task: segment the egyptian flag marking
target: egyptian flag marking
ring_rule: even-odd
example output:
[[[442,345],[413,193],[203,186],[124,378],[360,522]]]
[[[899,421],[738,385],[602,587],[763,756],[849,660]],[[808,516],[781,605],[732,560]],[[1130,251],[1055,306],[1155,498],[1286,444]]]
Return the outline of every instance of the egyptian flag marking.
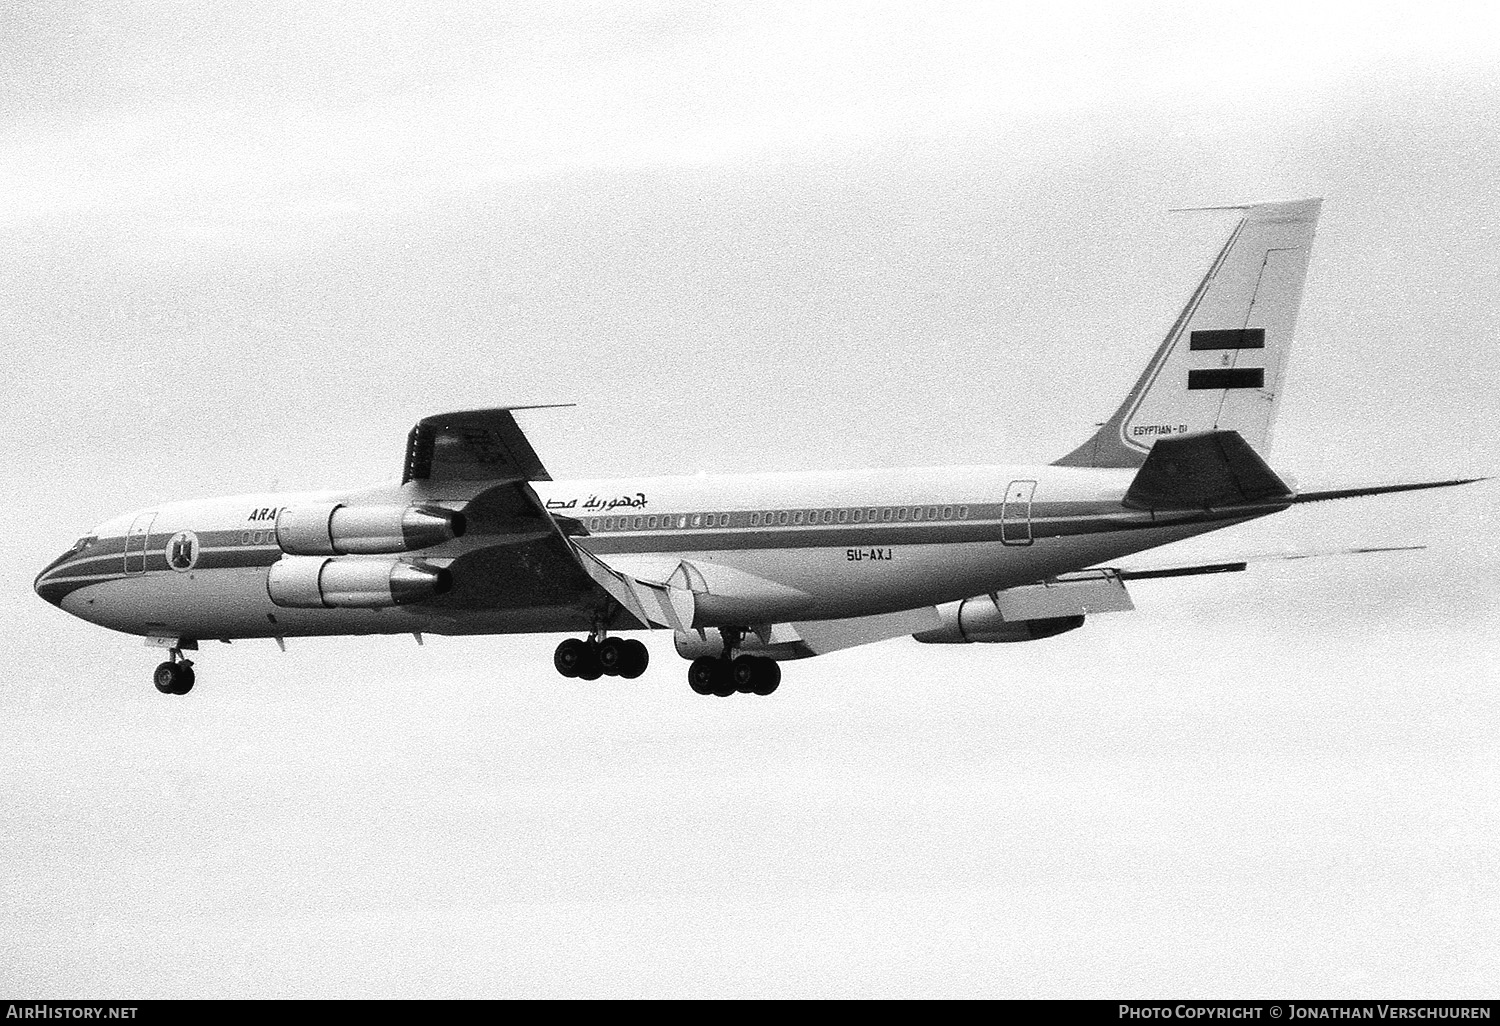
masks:
[[[1261,328],[1245,328],[1239,329],[1197,330],[1190,332],[1190,349],[1194,351],[1207,350],[1263,349],[1265,345],[1265,330]]]
[[[1263,388],[1264,368],[1223,368],[1213,369],[1189,370],[1188,390]]]

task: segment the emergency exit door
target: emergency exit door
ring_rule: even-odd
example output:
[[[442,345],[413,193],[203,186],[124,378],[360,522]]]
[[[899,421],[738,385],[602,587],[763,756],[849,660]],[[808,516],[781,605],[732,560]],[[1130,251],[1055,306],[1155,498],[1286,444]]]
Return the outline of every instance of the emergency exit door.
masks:
[[[1030,545],[1033,540],[1032,536],[1031,517],[1032,498],[1036,484],[1033,480],[1011,481],[1007,489],[1002,509],[1002,542],[1007,545]]]

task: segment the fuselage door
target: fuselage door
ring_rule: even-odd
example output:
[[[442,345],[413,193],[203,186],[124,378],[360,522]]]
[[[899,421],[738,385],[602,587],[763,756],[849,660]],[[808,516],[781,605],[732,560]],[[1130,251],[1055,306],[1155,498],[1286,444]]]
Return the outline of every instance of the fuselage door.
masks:
[[[1032,544],[1031,517],[1031,505],[1036,482],[1032,480],[1011,481],[1008,487],[1002,509],[1002,541],[1008,545],[1028,545]]]
[[[145,559],[151,526],[156,516],[155,511],[139,515],[132,521],[125,539],[124,562],[124,572],[128,574],[141,573],[145,571]]]

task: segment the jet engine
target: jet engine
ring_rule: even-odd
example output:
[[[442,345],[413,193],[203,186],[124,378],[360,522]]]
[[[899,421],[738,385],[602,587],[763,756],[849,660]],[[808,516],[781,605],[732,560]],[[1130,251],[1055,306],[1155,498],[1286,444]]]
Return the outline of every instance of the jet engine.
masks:
[[[917,633],[912,636],[919,642],[934,644],[975,643],[1009,643],[1029,641],[1050,637],[1076,629],[1083,625],[1085,617],[1081,614],[1009,621],[1003,619],[995,603],[987,595],[944,605],[937,609],[943,625],[933,630]]]
[[[445,568],[404,561],[326,558],[303,556],[286,556],[274,563],[268,570],[267,590],[272,602],[279,606],[293,608],[379,608],[418,602],[445,593],[452,585],[451,573]]]
[[[464,535],[466,524],[462,513],[435,506],[347,506],[337,503],[323,503],[313,505],[288,507],[281,510],[275,521],[276,539],[283,551],[293,555],[336,555],[393,553],[427,548]]]

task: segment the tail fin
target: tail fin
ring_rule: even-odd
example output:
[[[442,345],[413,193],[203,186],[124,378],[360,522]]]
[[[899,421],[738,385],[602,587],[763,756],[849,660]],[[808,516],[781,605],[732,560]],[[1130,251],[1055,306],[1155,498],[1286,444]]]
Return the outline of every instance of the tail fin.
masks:
[[[1244,214],[1147,367],[1116,412],[1089,441],[1054,463],[1057,466],[1140,468],[1157,439],[1214,431],[1235,431],[1264,457],[1268,451],[1321,199],[1233,207]]]

